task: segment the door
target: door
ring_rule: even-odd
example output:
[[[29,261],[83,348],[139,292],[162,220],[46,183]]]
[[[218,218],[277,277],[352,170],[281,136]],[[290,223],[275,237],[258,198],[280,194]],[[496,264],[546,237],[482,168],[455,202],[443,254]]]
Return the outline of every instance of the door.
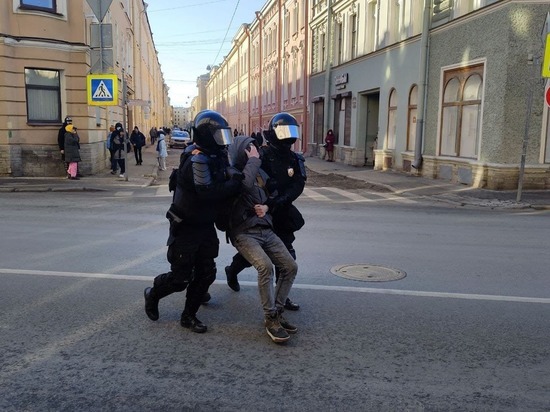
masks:
[[[379,128],[378,124],[379,114],[379,105],[380,95],[378,91],[374,93],[370,93],[366,95],[367,102],[366,107],[366,119],[365,152],[365,165],[374,166],[374,154],[373,150],[377,148],[378,142],[378,132]]]

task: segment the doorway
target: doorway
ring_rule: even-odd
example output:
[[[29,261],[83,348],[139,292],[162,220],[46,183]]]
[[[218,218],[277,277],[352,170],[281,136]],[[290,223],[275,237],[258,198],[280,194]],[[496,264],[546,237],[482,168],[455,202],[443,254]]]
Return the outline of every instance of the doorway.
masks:
[[[380,95],[379,90],[360,94],[359,111],[358,136],[364,136],[363,143],[358,139],[358,145],[362,143],[365,155],[364,162],[364,166],[374,166],[374,152],[377,148],[379,127],[379,113]]]

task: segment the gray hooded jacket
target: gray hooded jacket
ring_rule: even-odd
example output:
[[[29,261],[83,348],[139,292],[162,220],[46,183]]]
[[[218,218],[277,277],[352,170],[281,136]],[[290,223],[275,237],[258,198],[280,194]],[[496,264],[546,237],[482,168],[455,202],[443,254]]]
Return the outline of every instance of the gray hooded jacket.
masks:
[[[254,142],[254,138],[243,136],[236,136],[229,148],[229,157],[232,166],[243,173],[242,189],[241,193],[232,204],[230,219],[230,227],[227,232],[230,237],[242,233],[255,226],[262,226],[272,228],[272,218],[269,211],[263,218],[258,217],[253,209],[256,204],[264,204],[268,198],[268,194],[265,186],[268,176],[264,171],[260,169],[261,161],[259,158],[248,158],[245,150],[250,144]]]

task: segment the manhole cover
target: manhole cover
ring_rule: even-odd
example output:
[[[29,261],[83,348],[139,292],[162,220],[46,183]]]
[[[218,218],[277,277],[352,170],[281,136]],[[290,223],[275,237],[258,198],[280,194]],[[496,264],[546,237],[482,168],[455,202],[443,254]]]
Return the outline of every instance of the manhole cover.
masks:
[[[366,264],[355,264],[353,265],[344,265],[336,266],[331,269],[331,273],[343,278],[360,281],[373,282],[393,281],[402,279],[407,276],[405,271],[381,266]]]

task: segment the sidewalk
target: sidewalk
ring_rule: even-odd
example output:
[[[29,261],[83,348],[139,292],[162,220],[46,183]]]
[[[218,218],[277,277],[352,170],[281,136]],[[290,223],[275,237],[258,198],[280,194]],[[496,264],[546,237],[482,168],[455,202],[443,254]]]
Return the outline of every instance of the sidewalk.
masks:
[[[393,171],[376,171],[371,168],[350,166],[337,162],[327,162],[316,157],[306,157],[306,167],[311,171],[327,175],[334,174],[364,181],[375,186],[380,186],[398,195],[425,198],[454,204],[493,208],[523,208],[550,209],[550,190],[538,191],[523,191],[521,202],[516,202],[517,191],[495,191],[473,188],[440,180],[430,179]],[[165,184],[172,168],[178,165],[181,149],[170,149],[167,161],[167,171],[158,171],[155,146],[146,146],[143,150],[143,165],[136,167],[133,152],[128,153],[126,173],[128,178],[121,178],[117,175],[111,175],[109,170],[93,176],[85,176],[80,180],[69,180],[64,177],[26,178],[0,177],[0,192],[43,192],[50,191],[57,192],[76,191],[133,190],[149,186],[155,183]]]
[[[521,201],[516,203],[517,191],[496,191],[481,189],[476,189],[463,185],[440,180],[431,179],[415,176],[406,173],[391,171],[377,171],[367,167],[355,167],[336,162],[328,162],[316,157],[306,157],[306,167],[312,171],[324,174],[335,174],[381,186],[396,194],[407,196],[422,197],[430,198],[437,201],[441,201],[455,204],[494,208],[523,208],[550,209],[550,190],[536,191],[522,191]]]
[[[70,180],[65,177],[4,177],[0,176],[0,193],[5,192],[44,192],[51,191],[56,192],[79,191],[131,190],[136,188],[149,186],[155,182],[160,174],[167,174],[166,179],[171,171],[171,167],[168,163],[166,171],[159,171],[156,156],[156,151],[154,146],[147,146],[142,149],[143,164],[140,166],[135,165],[135,160],[133,151],[127,154],[126,167],[126,178],[120,178],[118,174],[112,175],[108,169],[96,175],[90,176],[84,176],[79,180]]]

